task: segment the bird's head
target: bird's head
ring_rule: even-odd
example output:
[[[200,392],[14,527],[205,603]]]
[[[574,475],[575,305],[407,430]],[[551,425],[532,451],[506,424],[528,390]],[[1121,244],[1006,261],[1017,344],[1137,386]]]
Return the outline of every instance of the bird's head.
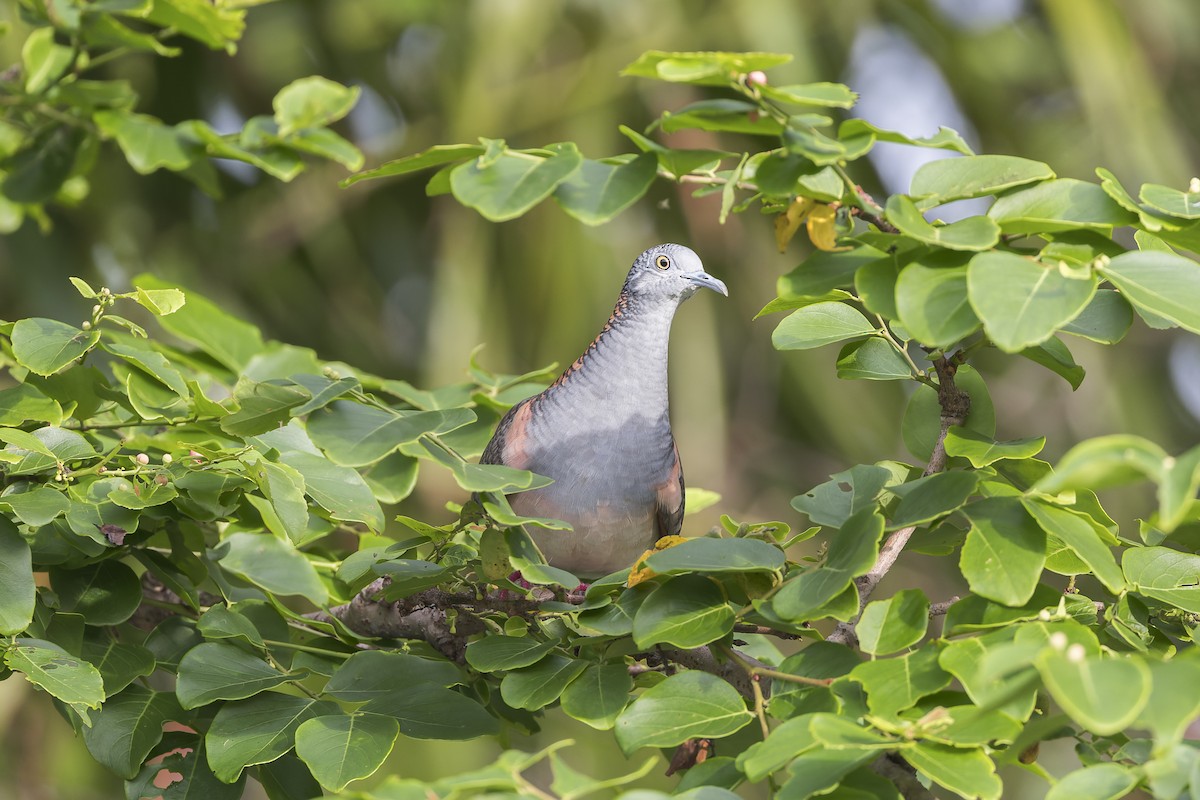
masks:
[[[639,298],[684,301],[701,288],[708,288],[728,297],[728,290],[723,282],[705,272],[700,258],[688,247],[676,244],[667,243],[655,246],[643,252],[635,261],[625,284],[625,290]]]

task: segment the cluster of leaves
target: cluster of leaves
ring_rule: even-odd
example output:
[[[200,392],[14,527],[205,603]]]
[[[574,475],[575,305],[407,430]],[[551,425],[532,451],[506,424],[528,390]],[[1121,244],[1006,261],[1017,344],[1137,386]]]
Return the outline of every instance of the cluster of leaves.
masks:
[[[164,168],[184,175],[212,197],[221,195],[213,158],[242,161],[287,182],[303,171],[306,154],[337,161],[353,171],[363,165],[359,149],[327,127],[349,113],[360,91],[317,76],[300,79],[281,89],[273,101],[274,115],[251,117],[239,132],[220,134],[202,119],[168,124],[154,116],[136,112],[139,96],[129,80],[103,77],[106,63],[143,53],[174,58],[182,49],[169,43],[180,38],[232,54],[243,32],[246,2],[215,3],[192,0],[54,0],[20,0],[21,20],[31,29],[21,48],[22,61],[0,75],[0,87],[6,99],[0,112],[0,232],[16,231],[27,215],[48,228],[47,204],[74,205],[90,192],[88,179],[102,141],[115,141],[137,173],[147,174]]]
[[[642,154],[590,162],[571,143],[515,152],[498,141],[435,148],[357,177],[441,167],[429,185],[496,219],[515,217],[549,195],[585,222],[601,222],[637,200],[657,175],[722,194],[723,215],[760,203],[785,246],[802,224],[821,251],[781,280],[779,296],[763,312],[790,311],[773,338],[782,350],[845,342],[836,365],[841,377],[917,383],[899,425],[917,462],[855,465],[792,501],[817,526],[794,533],[786,523],[737,523],[655,551],[638,567],[578,588],[579,579],[544,563],[522,525],[561,526],[515,516],[503,495],[544,484],[539,475],[473,462],[503,411],[544,384],[553,372],[498,377],[472,363],[467,383],[429,391],[319,360],[313,352],[271,341],[199,296],[145,275],[124,295],[75,284],[94,309],[81,327],[42,318],[0,324],[0,363],[13,383],[0,397],[0,626],[4,666],[49,693],[99,761],[127,779],[128,797],[182,797],[238,797],[249,773],[276,799],[338,793],[345,798],[450,797],[485,791],[547,797],[524,773],[548,761],[556,797],[575,797],[635,783],[649,767],[605,782],[577,774],[556,751],[505,754],[485,770],[429,783],[393,779],[365,793],[345,787],[379,769],[400,736],[449,740],[535,728],[547,707],[614,736],[626,753],[759,730],[761,740],[691,766],[677,788],[689,797],[728,798],[739,783],[767,781],[785,797],[900,797],[871,765],[906,762],[924,782],[966,797],[1000,798],[998,765],[1031,770],[1052,782],[1051,798],[1113,798],[1142,787],[1165,799],[1200,789],[1200,752],[1182,737],[1200,711],[1200,555],[1200,450],[1173,457],[1135,436],[1106,437],[1079,444],[1054,468],[1038,458],[1044,438],[995,442],[995,409],[971,357],[987,346],[1030,358],[1076,384],[1084,377],[1059,333],[1116,344],[1135,318],[1200,333],[1200,271],[1173,247],[1189,248],[1195,194],[1146,185],[1135,201],[1105,172],[1101,184],[1057,179],[1045,164],[971,154],[955,133],[914,140],[850,119],[830,134],[831,118],[802,109],[849,107],[854,95],[835,84],[772,88],[760,72],[787,59],[773,54],[648,54],[627,69],[630,74],[736,92],[667,114],[654,126],[770,138],[771,149],[740,153],[676,150],[629,131]],[[851,181],[846,167],[880,140],[956,149],[964,155],[923,168],[910,192],[877,204]],[[868,603],[887,544],[957,561],[971,592],[954,603],[933,602],[917,587]],[[386,531],[384,507],[409,495],[423,465],[446,470],[475,498],[450,525],[399,517],[404,532]],[[1158,485],[1158,509],[1133,533],[1119,529],[1094,490],[1146,478]],[[922,213],[954,198],[997,196],[987,214],[943,225]],[[1036,761],[1040,741],[1073,739],[1081,767],[1052,777]],[[789,546],[828,530],[820,556],[797,558]],[[167,336],[150,336],[116,304],[148,312]],[[1139,252],[1126,253],[1111,237],[1116,226],[1135,227]],[[825,641],[812,622],[839,621]],[[516,568],[535,589],[511,583]],[[773,640],[802,639],[784,653]]]

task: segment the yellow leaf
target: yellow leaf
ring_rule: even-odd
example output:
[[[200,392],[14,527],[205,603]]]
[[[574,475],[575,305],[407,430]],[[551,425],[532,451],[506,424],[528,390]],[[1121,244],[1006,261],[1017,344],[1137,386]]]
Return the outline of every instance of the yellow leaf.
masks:
[[[662,537],[656,541],[652,549],[647,550],[634,562],[627,580],[627,586],[630,587],[654,577],[658,574],[647,567],[643,566],[646,559],[657,552],[676,545],[688,540],[688,537],[676,535]]]
[[[808,235],[812,244],[820,250],[832,252],[850,249],[849,247],[836,247],[837,232],[836,227],[836,211],[832,206],[824,204],[818,204],[809,212],[806,222]]]
[[[788,244],[816,203],[813,199],[805,197],[797,197],[783,214],[778,215],[775,220],[775,235],[778,248],[781,253],[785,252]]]

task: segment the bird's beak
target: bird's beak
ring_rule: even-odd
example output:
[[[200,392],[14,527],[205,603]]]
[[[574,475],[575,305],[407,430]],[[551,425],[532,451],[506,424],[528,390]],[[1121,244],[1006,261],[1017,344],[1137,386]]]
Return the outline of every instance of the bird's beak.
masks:
[[[700,287],[708,288],[728,297],[728,290],[724,282],[704,272],[686,274],[688,279]]]

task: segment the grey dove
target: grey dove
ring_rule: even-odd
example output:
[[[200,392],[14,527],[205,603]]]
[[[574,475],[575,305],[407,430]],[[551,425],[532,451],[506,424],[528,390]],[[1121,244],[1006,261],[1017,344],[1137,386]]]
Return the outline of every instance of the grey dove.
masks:
[[[573,531],[530,531],[550,564],[584,577],[600,576],[629,566],[660,537],[680,533],[684,509],[684,477],[669,420],[668,387],[668,344],[672,320],[680,304],[704,287],[728,296],[726,284],[705,272],[700,259],[689,247],[667,243],[645,250],[632,265],[609,320],[586,350],[549,388],[509,409],[479,461],[533,471],[553,479],[553,485],[508,496],[513,509],[521,515],[556,518],[571,523]]]

